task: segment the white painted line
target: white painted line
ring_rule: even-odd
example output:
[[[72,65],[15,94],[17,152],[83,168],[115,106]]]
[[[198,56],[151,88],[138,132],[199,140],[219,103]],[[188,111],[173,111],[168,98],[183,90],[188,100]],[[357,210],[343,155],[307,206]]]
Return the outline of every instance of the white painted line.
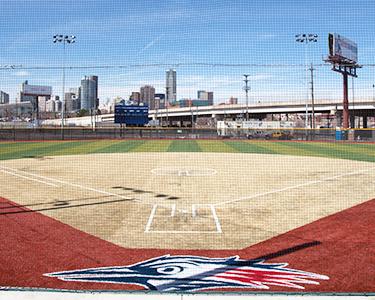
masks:
[[[172,204],[171,213],[171,217],[174,217],[176,212],[176,204]]]
[[[4,170],[0,170],[1,172],[12,175],[13,176],[19,177],[27,180],[36,182],[44,184],[49,186],[58,187],[58,185],[44,181],[29,177],[25,176],[12,172]]]
[[[100,194],[117,197],[118,198],[135,202],[140,204],[149,206],[151,204],[143,202],[142,200],[133,198],[134,197],[128,197],[114,193],[109,192],[102,190],[97,189],[84,186],[79,184],[71,183],[66,181],[60,180],[54,178],[50,178],[45,176],[34,174],[29,172],[23,171],[17,169],[9,168],[11,167],[0,166],[0,168],[5,168],[8,170],[15,172],[21,172],[27,175],[47,180],[51,182],[45,182],[43,183],[53,185],[58,187],[58,185],[54,185],[52,182],[53,182],[74,187],[81,189],[95,192]],[[163,205],[158,205],[164,208],[167,208],[167,206]],[[37,179],[32,179],[28,178],[31,180],[37,181]],[[18,175],[21,176],[23,175]]]
[[[1,166],[0,168],[3,169],[13,172],[26,174],[26,175],[34,177],[39,178],[50,181],[52,181],[54,180],[46,177],[31,173],[21,170],[9,168],[10,167]],[[56,184],[55,186],[57,186]]]
[[[105,191],[88,187],[82,185],[71,183],[64,181],[35,174],[15,169],[7,168],[8,169],[13,171],[16,172],[20,171],[31,176],[36,176],[50,181],[59,183],[65,185],[76,187],[87,190],[95,192],[106,195],[114,196],[125,200],[130,200],[138,202],[143,203],[142,201],[134,199],[135,198],[126,197],[118,194]],[[4,168],[2,165],[0,168]]]
[[[194,219],[197,215],[196,206],[194,203],[192,206],[192,216]]]
[[[187,231],[181,230],[183,231],[171,230],[164,230],[166,231],[160,230],[152,230],[147,232],[148,233],[164,233],[181,234],[191,234],[204,233],[213,234],[217,234],[222,233],[215,230],[209,231],[191,231],[185,230]]]
[[[212,213],[215,223],[216,227],[218,233],[222,233],[221,225],[215,209],[214,205],[210,204],[210,206]]]
[[[155,203],[151,211],[148,221],[146,225],[145,230],[144,232],[146,233],[150,232],[150,229],[156,212],[157,208],[158,205],[156,204]]]
[[[267,192],[257,194],[226,201],[221,202],[214,204],[214,206],[218,206],[238,202],[245,200],[250,200],[256,198],[265,196],[282,192],[302,187],[321,183],[327,181],[350,176],[364,173],[375,170],[375,168],[371,168],[369,169],[360,171],[356,171],[333,176],[331,177],[324,178],[320,180],[316,180],[287,187]]]

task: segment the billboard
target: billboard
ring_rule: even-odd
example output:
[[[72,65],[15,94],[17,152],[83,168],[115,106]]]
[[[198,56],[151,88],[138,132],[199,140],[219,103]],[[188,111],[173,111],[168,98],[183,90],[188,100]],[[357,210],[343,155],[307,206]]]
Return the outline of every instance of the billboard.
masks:
[[[329,57],[331,61],[339,63],[348,63],[353,64],[357,63],[358,59],[358,49],[356,43],[338,34],[334,33],[329,35],[328,39],[329,43]]]
[[[23,84],[22,86],[22,90],[23,94],[39,96],[50,96],[52,93],[52,87],[50,86],[45,86],[33,85]]]

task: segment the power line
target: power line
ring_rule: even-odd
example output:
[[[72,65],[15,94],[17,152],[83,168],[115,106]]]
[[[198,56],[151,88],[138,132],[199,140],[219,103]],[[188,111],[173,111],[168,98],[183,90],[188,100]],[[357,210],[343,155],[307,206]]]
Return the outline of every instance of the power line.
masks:
[[[304,67],[304,64],[234,64],[212,63],[181,63],[167,64],[163,63],[147,64],[138,64],[116,65],[103,65],[81,66],[65,66],[65,69],[114,69],[135,68],[158,67],[171,67],[175,68],[182,67],[222,67],[254,67],[277,68],[287,68],[285,67],[297,68]],[[55,70],[62,69],[62,66],[34,66],[12,65],[0,65],[0,70]],[[328,63],[322,63],[318,64],[313,64],[314,67],[323,67],[332,66]],[[362,64],[361,67],[375,67],[375,64]]]

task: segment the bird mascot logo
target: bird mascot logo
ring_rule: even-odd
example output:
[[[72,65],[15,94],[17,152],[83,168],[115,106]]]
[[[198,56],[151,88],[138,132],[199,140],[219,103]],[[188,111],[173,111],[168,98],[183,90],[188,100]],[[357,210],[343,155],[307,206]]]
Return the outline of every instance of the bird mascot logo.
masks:
[[[304,289],[304,285],[309,284],[319,284],[318,280],[325,280],[330,279],[326,276],[294,269],[286,268],[288,263],[265,263],[264,260],[244,260],[236,256],[225,258],[212,258],[196,256],[177,256],[165,255],[130,265],[98,268],[93,268],[70,271],[66,271],[44,274],[45,276],[54,277],[66,281],[78,281],[123,284],[133,284],[145,287],[146,289],[167,292],[189,292],[222,288],[236,288],[269,289],[269,286],[279,286],[300,289]]]

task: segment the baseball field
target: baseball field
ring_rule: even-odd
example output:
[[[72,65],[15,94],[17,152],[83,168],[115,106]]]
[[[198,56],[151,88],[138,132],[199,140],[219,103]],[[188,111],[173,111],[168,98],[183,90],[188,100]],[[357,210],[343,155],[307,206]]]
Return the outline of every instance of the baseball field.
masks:
[[[0,286],[10,288],[41,288],[71,290],[155,290],[165,292],[239,292],[368,293],[375,292],[375,242],[372,236],[375,229],[375,144],[355,143],[225,140],[136,140],[121,140],[0,142]]]

